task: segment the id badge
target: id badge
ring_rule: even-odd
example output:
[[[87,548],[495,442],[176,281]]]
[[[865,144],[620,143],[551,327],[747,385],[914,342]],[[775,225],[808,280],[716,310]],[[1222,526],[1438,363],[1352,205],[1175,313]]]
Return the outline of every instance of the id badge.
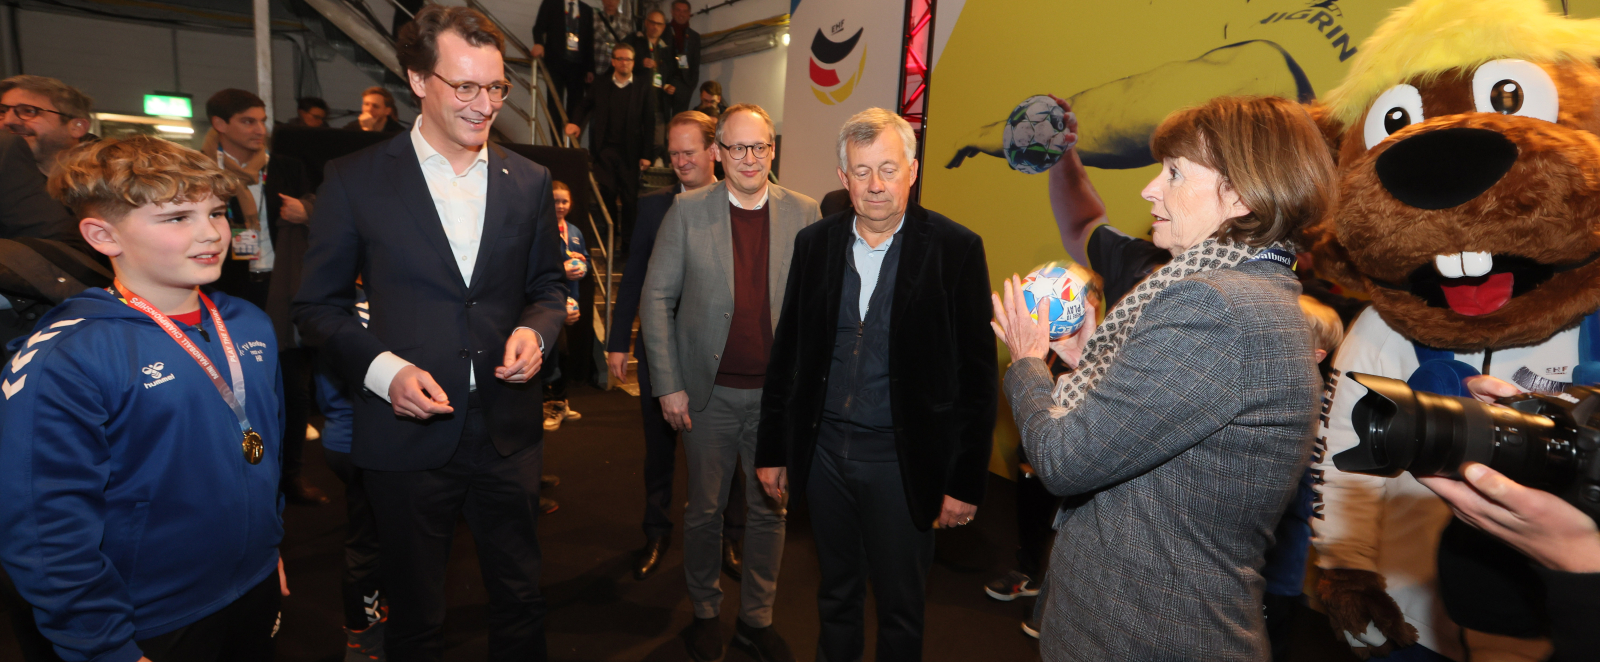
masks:
[[[231,244],[232,252],[232,259],[239,260],[257,260],[260,256],[260,240],[258,231],[246,228],[236,228],[231,231],[233,235]]]
[[[660,73],[655,73],[652,78],[654,87],[659,88],[663,87],[662,76]]]
[[[576,52],[579,50],[579,35],[574,32],[568,32],[566,41],[567,45],[567,51]]]
[[[689,67],[688,59],[686,54],[678,54],[676,58],[679,68],[684,69],[690,68]]]

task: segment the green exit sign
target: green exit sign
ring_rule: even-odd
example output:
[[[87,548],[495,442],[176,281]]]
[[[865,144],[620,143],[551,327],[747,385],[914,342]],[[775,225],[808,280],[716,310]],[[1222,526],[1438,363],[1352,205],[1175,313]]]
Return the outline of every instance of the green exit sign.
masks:
[[[191,97],[184,95],[145,94],[144,99],[144,111],[147,115],[168,117],[193,118]]]

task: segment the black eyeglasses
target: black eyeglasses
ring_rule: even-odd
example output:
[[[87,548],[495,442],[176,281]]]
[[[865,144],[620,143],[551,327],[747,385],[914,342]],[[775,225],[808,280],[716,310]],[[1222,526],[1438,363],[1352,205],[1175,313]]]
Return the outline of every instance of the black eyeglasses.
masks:
[[[21,104],[10,105],[0,104],[0,118],[4,118],[6,114],[14,111],[19,118],[25,120],[30,120],[35,118],[42,112],[54,113],[61,116],[65,119],[70,119],[74,116],[62,112],[38,107],[33,105]]]
[[[766,158],[771,147],[770,143],[759,143],[751,145],[744,145],[742,144],[730,145],[719,143],[724,151],[725,149],[734,160],[742,160],[746,155],[747,151],[752,152],[757,159]]]
[[[445,79],[436,73],[431,74],[448,85],[454,90],[455,97],[462,102],[470,102],[476,99],[481,91],[487,90],[491,101],[495,103],[500,103],[506,98],[512,86],[510,82],[500,81],[484,85],[472,81],[456,82]]]

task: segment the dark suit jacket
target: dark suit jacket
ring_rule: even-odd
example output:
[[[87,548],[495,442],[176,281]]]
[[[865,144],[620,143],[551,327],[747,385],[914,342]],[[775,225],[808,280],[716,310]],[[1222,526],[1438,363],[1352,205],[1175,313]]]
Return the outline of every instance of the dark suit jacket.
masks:
[[[273,243],[275,257],[272,284],[264,307],[272,318],[281,349],[293,346],[292,322],[288,310],[290,301],[298,287],[301,265],[309,233],[305,225],[281,222],[282,194],[297,198],[305,198],[312,192],[308,183],[306,170],[302,162],[292,156],[273,154],[269,161],[266,180],[263,185],[267,216],[263,223]],[[214,286],[223,291],[238,296],[243,294],[249,274],[249,261],[224,259],[222,275]],[[239,198],[229,200],[230,219],[243,219]]]
[[[657,156],[654,141],[656,90],[652,87],[648,70],[635,68],[632,83],[625,89],[618,89],[609,70],[603,75],[597,75],[591,86],[590,91],[570,121],[581,127],[588,123],[590,153],[598,156],[609,140],[607,125],[612,113],[623,113],[626,117],[626,133],[622,136],[623,156],[630,161]]]
[[[579,13],[578,29],[579,47],[576,60],[566,58],[567,49],[566,38],[565,0],[543,0],[536,18],[532,33],[534,43],[543,46],[545,50],[544,59],[549,67],[559,64],[573,64],[581,66],[584,72],[590,71],[595,61],[594,50],[594,19],[593,8],[581,0],[577,2]]]
[[[329,163],[313,219],[302,287],[294,302],[294,318],[307,344],[325,349],[340,377],[353,386],[354,432],[351,458],[361,468],[398,471],[434,469],[447,463],[462,435],[468,401],[468,369],[474,370],[492,441],[503,456],[542,440],[542,395],[540,383],[509,384],[496,379],[493,369],[502,364],[506,339],[518,327],[530,327],[543,338],[547,362],[565,318],[566,285],[548,169],[492,144],[489,148],[487,200],[480,245],[470,285],[464,283],[423,176],[409,132]],[[422,421],[396,417],[389,402],[361,387],[372,360],[387,350],[425,370],[442,386],[456,412]],[[358,274],[370,302],[370,326],[365,329],[353,312]]]
[[[914,523],[925,531],[938,519],[946,494],[969,504],[980,504],[985,494],[998,389],[996,345],[989,321],[992,316],[988,270],[980,236],[942,215],[911,205],[895,241],[902,243],[890,319],[890,398],[900,469]],[[853,211],[830,216],[802,230],[797,236],[779,323],[776,327],[764,391],[755,462],[756,467],[789,467],[789,485],[801,489],[806,485],[826,394],[847,261],[855,236]]]
[[[91,256],[100,255],[88,247],[78,228],[78,220],[60,203],[50,197],[46,191],[46,177],[39,169],[32,151],[23,139],[5,131],[0,133],[0,237],[5,239],[32,237],[60,241]]]
[[[688,68],[677,68],[680,82],[674,96],[673,113],[682,112],[690,109],[692,104],[697,107],[699,99],[698,87],[700,83],[701,49],[701,35],[691,28],[685,28],[684,46],[678,54],[687,55]],[[663,37],[669,45],[676,44],[674,35],[675,25],[669,20]],[[676,62],[672,65],[676,68]]]
[[[654,247],[656,235],[661,223],[681,188],[681,184],[674,184],[642,195],[638,198],[636,219],[630,245],[632,249],[617,293],[610,330],[607,336],[606,352],[628,352],[632,327],[638,312],[641,293],[649,261]],[[644,350],[642,333],[633,350],[635,357],[642,362],[647,361]]]

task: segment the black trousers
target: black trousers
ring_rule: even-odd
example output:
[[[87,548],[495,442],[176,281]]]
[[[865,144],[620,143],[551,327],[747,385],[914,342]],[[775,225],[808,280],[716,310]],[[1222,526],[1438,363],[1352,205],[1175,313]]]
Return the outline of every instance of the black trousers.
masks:
[[[437,661],[443,660],[443,628],[446,612],[445,571],[457,519],[463,516],[472,532],[488,597],[489,661],[539,662],[547,659],[545,631],[546,602],[539,590],[540,550],[536,535],[543,444],[536,444],[504,457],[493,446],[485,425],[485,414],[474,392],[469,398],[465,428],[456,452],[443,468],[419,471],[364,471],[364,480],[376,517],[382,553],[380,564],[391,614],[385,628],[385,651],[390,662]]]
[[[644,475],[646,498],[643,529],[647,539],[670,535],[673,525],[670,515],[675,469],[678,434],[664,419],[658,398],[652,396],[649,368],[641,349],[638,353],[637,372],[640,388],[640,400],[646,448]],[[727,505],[723,512],[723,539],[743,541],[747,508],[743,473],[736,468],[731,482]]]
[[[1037,581],[1043,581],[1045,565],[1055,533],[1052,527],[1062,499],[1050,493],[1036,473],[1019,477],[1017,488],[1016,507],[1019,547],[1016,555],[1018,571]],[[1023,452],[1022,462],[1028,459]]]
[[[620,149],[610,146],[591,146],[591,152],[594,156],[593,170],[606,206],[616,227],[615,240],[622,247],[621,254],[626,254],[633,230],[640,184],[640,170],[638,158],[630,158]],[[599,223],[599,231],[606,232],[605,224]]]
[[[575,115],[576,110],[581,104],[590,87],[586,80],[587,74],[592,71],[592,62],[586,63],[574,62],[564,58],[558,59],[552,58],[547,54],[545,61],[558,94],[563,101],[563,109],[569,119]],[[552,108],[549,115],[555,119],[559,128],[560,115]]]
[[[271,662],[274,657],[282,597],[277,573],[273,572],[263,581],[223,609],[196,622],[165,634],[135,642],[146,658],[154,662]]]
[[[878,625],[876,661],[922,660],[926,578],[934,559],[934,531],[920,531],[912,521],[898,462],[860,462],[837,457],[819,446],[815,452],[806,489],[821,573],[818,595],[820,630],[817,660],[852,662],[862,660],[864,649],[864,602],[869,580],[875,598]]]
[[[315,350],[308,348],[281,349],[279,355],[283,384],[285,422],[282,443],[282,466],[281,481],[286,482],[300,478],[303,474],[303,452],[309,415],[311,408],[313,367],[315,363]]]
[[[344,484],[347,515],[346,534],[344,540],[345,563],[341,581],[341,589],[346,628],[357,631],[363,630],[380,617],[385,598],[379,568],[379,553],[381,548],[376,521],[365,485],[365,471],[357,467],[351,462],[349,454],[325,449],[324,453],[328,466]]]
[[[54,651],[52,643],[39,630],[35,621],[33,607],[23,599],[4,570],[0,568],[0,608],[7,612],[22,660],[26,662],[62,662]]]

